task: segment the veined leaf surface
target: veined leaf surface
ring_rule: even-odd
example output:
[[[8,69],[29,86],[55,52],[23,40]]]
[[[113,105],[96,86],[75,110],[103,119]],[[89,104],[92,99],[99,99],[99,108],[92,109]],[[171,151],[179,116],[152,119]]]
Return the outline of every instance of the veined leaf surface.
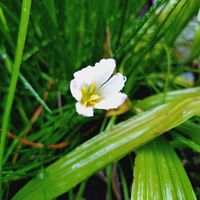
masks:
[[[146,145],[145,145],[139,149],[137,155],[134,170],[134,179],[133,183],[131,200],[166,200],[195,200],[196,198],[193,189],[186,173],[183,167],[181,162],[173,149],[164,138],[161,137]]]
[[[41,173],[22,188],[13,198],[13,200],[18,200],[51,199],[62,194],[75,186],[83,180],[107,165],[111,162],[119,159],[135,149],[157,137],[163,133],[175,127],[189,118],[200,113],[200,97],[193,97],[178,101],[174,101],[160,106],[150,111],[139,114],[134,117],[115,126],[110,130],[106,131],[102,134],[100,134],[89,140],[44,170],[46,172]]]

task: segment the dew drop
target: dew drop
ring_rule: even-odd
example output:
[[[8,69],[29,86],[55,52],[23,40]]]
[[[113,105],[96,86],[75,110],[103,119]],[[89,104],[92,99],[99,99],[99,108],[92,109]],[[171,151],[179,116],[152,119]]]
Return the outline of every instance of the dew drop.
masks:
[[[123,76],[123,79],[126,83],[127,79],[126,76]]]
[[[45,174],[42,172],[38,174],[38,178],[40,179],[44,179],[45,178]]]
[[[188,113],[188,111],[184,111],[183,110],[182,115],[187,115]]]
[[[72,166],[72,170],[74,170],[80,167],[82,165],[78,163]]]

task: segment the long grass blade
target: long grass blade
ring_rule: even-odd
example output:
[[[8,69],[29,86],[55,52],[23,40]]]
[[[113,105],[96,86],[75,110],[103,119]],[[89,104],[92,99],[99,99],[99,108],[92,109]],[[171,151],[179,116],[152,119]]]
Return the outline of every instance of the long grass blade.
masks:
[[[150,111],[142,113],[130,119],[115,126],[110,130],[106,131],[102,134],[100,134],[89,140],[44,170],[46,175],[41,177],[40,174],[23,187],[13,198],[13,200],[38,200],[43,199],[44,193],[47,199],[51,199],[60,195],[69,190],[79,183],[111,162],[119,159],[135,149],[148,142],[185,121],[196,114],[200,114],[200,97],[192,97],[181,101],[177,101],[162,105]]]
[[[0,180],[2,176],[2,175],[4,147],[5,147],[6,138],[6,134],[9,124],[10,115],[15,93],[18,78],[22,59],[23,52],[26,36],[28,25],[29,18],[31,5],[31,0],[23,0],[22,5],[21,17],[20,22],[18,35],[17,46],[14,63],[14,67],[12,73],[10,84],[10,86],[6,103],[5,112],[3,117],[2,128],[1,138],[0,149]],[[0,187],[0,195],[2,199],[2,184]]]
[[[139,149],[137,154],[134,171],[134,181],[133,183],[131,200],[150,200],[154,199],[171,200],[171,199],[176,200],[185,199],[196,200],[196,198],[192,186],[180,160],[173,149],[163,137],[162,137],[144,146]]]

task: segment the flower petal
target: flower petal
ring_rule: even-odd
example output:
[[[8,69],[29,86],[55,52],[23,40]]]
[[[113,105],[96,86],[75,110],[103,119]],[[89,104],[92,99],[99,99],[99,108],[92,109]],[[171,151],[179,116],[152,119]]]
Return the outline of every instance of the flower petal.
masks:
[[[116,63],[114,59],[110,58],[108,59],[101,59],[99,63],[98,61],[95,65],[95,66],[98,70],[98,73],[95,79],[96,79],[97,85],[100,86],[104,83],[110,78],[113,73],[116,66]]]
[[[83,106],[80,102],[77,102],[76,105],[76,110],[78,114],[88,117],[92,117],[94,114],[94,108],[92,107],[87,107]]]
[[[80,101],[82,96],[81,89],[81,85],[80,81],[76,80],[78,79],[73,79],[70,83],[70,89],[73,97],[78,101]]]
[[[94,67],[89,66],[78,71],[74,73],[74,77],[82,82],[82,85],[90,85],[94,82],[95,82],[97,87],[99,87],[108,80],[114,71],[115,67],[116,67],[116,63],[114,59],[110,58],[111,59],[103,59],[96,63]]]
[[[104,110],[114,109],[118,108],[121,104],[123,104],[127,97],[127,95],[123,93],[119,92],[117,93],[115,93],[102,100],[102,101],[95,105],[94,107],[98,109],[106,109]]]
[[[90,85],[94,80],[93,75],[94,77],[95,72],[95,68],[90,66],[88,66],[74,73],[75,80],[79,80],[77,81],[81,82],[81,85]]]
[[[101,94],[105,97],[110,95],[114,93],[119,93],[117,92],[121,91],[124,86],[126,81],[126,77],[121,74],[122,73],[118,73],[116,74],[107,82],[102,86],[100,92],[101,90]]]

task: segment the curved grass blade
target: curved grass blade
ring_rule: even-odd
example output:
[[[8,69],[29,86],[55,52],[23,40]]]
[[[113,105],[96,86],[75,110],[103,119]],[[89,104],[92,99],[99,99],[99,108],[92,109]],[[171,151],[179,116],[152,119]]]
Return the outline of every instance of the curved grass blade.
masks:
[[[20,72],[19,77],[20,79],[23,83],[27,90],[28,89],[31,93],[36,99],[44,108],[44,109],[50,113],[52,113],[52,111],[47,105],[45,101],[43,100],[32,86]]]
[[[185,89],[172,91],[167,93],[166,94],[162,93],[148,97],[142,100],[137,101],[135,105],[137,107],[138,107],[143,110],[147,110],[162,104],[163,100],[163,96],[165,96],[165,102],[175,101],[176,100],[181,100],[190,97],[200,96],[200,87],[195,87],[193,88]]]
[[[187,121],[176,127],[176,129],[186,136],[192,141],[195,143],[200,144],[200,127],[199,125],[189,121]],[[173,92],[168,92],[165,97],[165,101],[168,102],[175,100],[180,100],[185,98],[199,96],[200,94],[200,87],[195,87],[197,88],[192,88],[180,90],[172,91]],[[135,106],[140,109],[145,110],[147,110],[157,106],[158,105],[162,103],[163,96],[166,94],[162,93],[159,93],[161,94],[154,95],[146,98],[137,102],[136,102]]]
[[[150,200],[155,199],[169,200],[173,199],[174,200],[185,199],[196,200],[196,198],[193,189],[186,173],[184,169],[180,160],[173,149],[164,138],[159,138],[148,144],[140,148],[137,155],[135,164],[134,173],[134,183],[133,183],[131,200]]]
[[[180,131],[181,131],[182,134],[186,136],[194,142],[198,144],[199,146],[200,144],[200,125],[194,123],[189,121],[187,121],[185,122],[179,126],[175,128]]]
[[[200,152],[200,145],[192,140],[185,137],[179,134],[175,133],[173,133],[173,138],[174,136],[175,140],[182,144],[187,146],[193,150],[198,152],[199,154]]]
[[[39,200],[44,198],[51,199],[56,197],[66,192],[91,175],[112,162],[121,158],[130,152],[155,138],[185,121],[196,114],[200,114],[200,97],[191,97],[193,98],[188,98],[181,101],[175,101],[165,104],[147,112],[142,113],[119,124],[101,134],[94,137],[78,147],[56,162],[45,169],[45,173],[41,173],[22,188],[13,198],[13,200]]]
[[[44,108],[45,109],[50,113],[52,113],[51,109],[48,106],[45,102],[36,91],[33,87],[21,73],[19,73],[19,78],[22,82],[23,83],[25,88],[30,91],[30,92],[36,99]],[[13,65],[13,64],[6,51],[5,46],[2,50],[3,55],[5,55],[4,60],[5,65],[9,73],[12,73]]]

